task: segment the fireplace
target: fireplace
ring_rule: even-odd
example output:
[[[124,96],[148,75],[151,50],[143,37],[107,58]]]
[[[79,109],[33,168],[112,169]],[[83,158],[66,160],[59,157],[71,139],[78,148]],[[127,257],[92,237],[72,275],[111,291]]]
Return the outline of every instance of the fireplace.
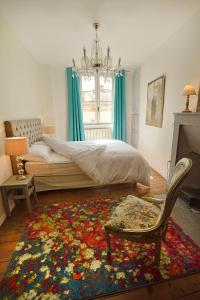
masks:
[[[200,206],[200,113],[175,113],[173,139],[171,156],[170,171],[170,178],[171,178],[175,165],[179,159],[185,157],[192,158],[193,164],[191,171],[188,176],[184,181],[182,186],[181,197],[189,201],[191,205]]]

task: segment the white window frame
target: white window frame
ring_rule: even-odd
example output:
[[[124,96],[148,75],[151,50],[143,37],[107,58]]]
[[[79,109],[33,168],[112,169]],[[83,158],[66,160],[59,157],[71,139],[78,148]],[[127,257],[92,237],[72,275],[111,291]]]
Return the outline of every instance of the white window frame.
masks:
[[[113,122],[108,122],[106,123],[100,122],[100,78],[101,76],[97,74],[95,74],[91,76],[94,76],[95,78],[95,95],[96,109],[95,116],[96,122],[85,122],[84,125],[85,128],[92,128],[90,127],[98,128],[111,127],[113,126]],[[114,102],[114,76],[112,76],[108,77],[112,80],[112,114],[113,116]],[[81,89],[81,95],[82,93],[82,77],[86,77],[84,75],[80,75]],[[82,99],[81,100],[82,102]]]

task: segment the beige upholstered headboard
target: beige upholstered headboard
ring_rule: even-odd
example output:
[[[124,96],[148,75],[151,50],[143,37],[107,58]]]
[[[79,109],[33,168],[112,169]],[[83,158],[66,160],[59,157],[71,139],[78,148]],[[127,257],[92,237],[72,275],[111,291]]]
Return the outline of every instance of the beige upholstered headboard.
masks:
[[[22,136],[26,136],[29,140],[29,144],[31,145],[31,144],[40,140],[41,140],[42,136],[42,127],[41,120],[36,118],[32,119],[14,120],[4,122],[6,137]]]

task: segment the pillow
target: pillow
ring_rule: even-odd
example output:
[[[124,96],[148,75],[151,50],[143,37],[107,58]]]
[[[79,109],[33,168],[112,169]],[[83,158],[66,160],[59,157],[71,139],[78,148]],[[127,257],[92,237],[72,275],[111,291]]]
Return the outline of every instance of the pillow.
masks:
[[[50,147],[52,147],[49,149],[52,149],[59,154],[64,156],[69,159],[71,159],[72,155],[73,155],[74,151],[73,145],[79,142],[73,142],[63,141],[57,138],[53,137],[51,137],[43,136],[43,141]]]
[[[22,156],[23,160],[37,162],[48,162],[50,159],[51,152],[52,152],[50,147],[46,145],[44,144],[46,143],[35,143],[30,146],[29,151],[28,153]]]
[[[47,146],[45,142],[42,140],[38,141],[33,143],[35,144],[31,144],[34,145],[43,145]]]

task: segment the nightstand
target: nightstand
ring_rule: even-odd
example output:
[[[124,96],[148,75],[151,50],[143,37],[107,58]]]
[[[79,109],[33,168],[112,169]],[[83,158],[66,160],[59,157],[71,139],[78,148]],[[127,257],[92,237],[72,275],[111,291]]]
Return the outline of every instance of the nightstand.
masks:
[[[35,199],[38,203],[38,200],[36,192],[34,180],[34,176],[32,175],[26,175],[26,178],[22,180],[18,180],[17,181],[16,176],[12,176],[2,183],[0,187],[1,189],[2,198],[3,202],[6,212],[7,216],[11,216],[11,212],[9,206],[8,200],[8,196],[11,190],[14,191],[14,200],[25,199],[26,203],[29,213],[33,212],[32,211],[30,197],[32,193]]]

